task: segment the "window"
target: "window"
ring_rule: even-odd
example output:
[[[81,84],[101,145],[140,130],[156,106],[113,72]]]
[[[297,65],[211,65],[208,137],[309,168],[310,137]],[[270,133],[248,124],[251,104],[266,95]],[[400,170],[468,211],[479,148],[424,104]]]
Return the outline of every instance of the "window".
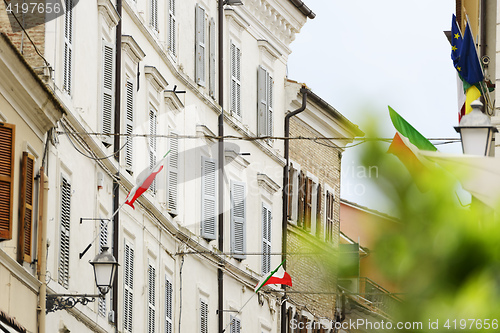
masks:
[[[12,226],[13,204],[14,182],[14,169],[15,125],[0,122],[0,240],[5,240],[12,239]]]
[[[165,278],[165,333],[173,333],[173,286],[171,281],[167,275]]]
[[[230,110],[232,115],[240,118],[242,117],[241,106],[241,52],[240,48],[236,46],[233,42],[231,42],[230,51],[230,65],[231,73],[230,94]]]
[[[103,252],[103,247],[107,247],[108,245],[108,220],[106,219],[102,219],[100,220],[99,231],[99,253]],[[99,298],[98,305],[98,313],[101,317],[105,317],[106,315],[106,299],[104,296],[103,298]]]
[[[298,181],[298,212],[297,225],[301,227],[304,226],[305,203],[306,195],[306,189],[305,191],[306,183],[306,178],[302,170],[299,174]]]
[[[155,304],[155,294],[156,296],[155,287],[155,280],[156,282],[155,273],[155,267],[149,262],[148,269],[148,302],[147,313],[148,329],[148,333],[156,333],[155,326],[155,317],[156,311]]]
[[[212,240],[216,239],[216,218],[217,214],[216,209],[216,172],[217,172],[215,160],[209,159],[204,157],[202,158],[201,187],[201,193],[202,197],[201,202],[201,236],[206,239]]]
[[[304,228],[309,231],[311,230],[312,211],[313,201],[313,182],[311,178],[307,177],[305,180],[305,207],[304,224]]]
[[[208,304],[206,300],[200,298],[200,333],[208,333]]]
[[[168,49],[172,54],[172,55],[176,56],[176,0],[169,0],[169,8],[168,12],[169,18],[169,24],[168,29],[169,27],[168,38]]]
[[[205,60],[206,44],[205,27],[206,23],[205,14],[205,10],[201,6],[197,4],[195,14],[195,28],[196,34],[195,43],[196,41],[195,50],[195,73],[196,81],[198,85],[205,86]]]
[[[150,7],[149,11],[150,17],[150,21],[149,23],[152,29],[156,32],[158,32],[158,0],[150,0]]]
[[[270,273],[271,268],[271,235],[272,215],[271,210],[269,206],[263,203],[262,208],[262,254],[263,252],[262,261],[262,274]]]
[[[157,136],[156,138],[157,130],[157,112],[151,107],[149,114],[149,161],[150,169],[153,170],[157,162],[156,150],[157,146]],[[156,178],[154,179],[149,188],[153,194],[156,194],[157,184]]]
[[[62,176],[61,183],[61,196],[60,227],[60,249],[59,254],[58,277],[58,283],[61,284],[64,288],[68,289],[69,285],[69,268],[70,254],[69,250],[70,246],[70,227],[71,205],[71,185],[68,179],[64,176]]]
[[[246,258],[245,252],[246,242],[246,211],[245,184],[241,182],[231,181],[231,188],[230,196],[231,202],[231,252],[233,252],[235,258],[242,260]]]
[[[125,243],[124,256],[124,306],[123,327],[125,332],[131,333],[133,330],[133,293],[134,271],[134,250],[129,243]]]
[[[320,237],[321,236],[322,228],[321,229],[322,223],[322,191],[321,186],[319,183],[317,187],[316,204],[316,222],[315,220],[316,225],[315,230],[316,228],[316,236]]]
[[[268,71],[261,66],[259,66],[258,71],[258,91],[257,95],[258,99],[258,122],[257,126],[259,136],[273,136],[273,79]],[[270,143],[273,141],[269,138],[266,142]]]
[[[64,45],[63,68],[63,90],[67,92],[70,96],[72,92],[72,60],[73,46],[72,42],[73,34],[73,0],[65,0],[65,4],[64,27]]]
[[[179,139],[176,133],[171,131],[170,133],[169,144],[168,166],[167,187],[167,205],[169,212],[173,215],[177,215],[177,207],[178,185],[179,161]]]
[[[230,333],[240,333],[241,331],[241,322],[239,318],[231,316]]]
[[[114,68],[114,49],[112,44],[104,41],[102,43],[102,72],[101,95],[101,100],[102,124],[101,122],[102,132],[105,136],[103,140],[106,144],[110,145],[113,143],[113,139],[111,135],[114,131],[113,110],[114,100],[113,96]]]
[[[216,80],[216,60],[217,62],[216,55],[216,30],[215,19],[211,18],[209,26],[209,95],[213,98],[215,98]]]
[[[328,191],[326,193],[326,203],[325,201],[326,207],[326,213],[325,211],[326,219],[326,223],[325,240],[328,242],[333,242],[334,224],[334,194]]]
[[[33,207],[34,185],[34,157],[30,154],[24,151],[23,154],[21,169],[20,213],[19,248],[18,253],[20,262],[25,261],[31,263],[32,255],[32,235]]]
[[[131,80],[127,80],[126,85],[126,93],[125,91],[126,98],[125,103],[126,109],[125,130],[127,137],[126,147],[125,152],[125,160],[126,168],[129,172],[133,172],[133,139],[131,135],[133,134],[134,122],[134,84]]]

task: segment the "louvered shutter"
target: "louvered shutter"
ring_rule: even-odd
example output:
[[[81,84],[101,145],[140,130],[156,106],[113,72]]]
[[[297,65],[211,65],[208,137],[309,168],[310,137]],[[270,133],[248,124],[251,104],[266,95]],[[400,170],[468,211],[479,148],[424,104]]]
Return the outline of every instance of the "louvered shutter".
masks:
[[[104,219],[100,219],[99,230],[99,253],[103,252],[103,247],[107,247],[108,245],[108,220]],[[102,297],[104,298],[99,298],[98,303],[98,314],[102,317],[106,318],[106,297]]]
[[[20,192],[21,196],[20,201],[20,220],[19,243],[19,262],[25,261],[31,263],[32,254],[32,225],[33,217],[34,173],[34,157],[30,154],[26,152],[23,152],[21,172],[21,188]]]
[[[273,130],[274,123],[273,122],[273,115],[274,117],[273,110],[273,79],[268,73],[267,79],[268,83],[267,88],[267,100],[268,110],[266,119],[267,127],[267,135],[269,136],[273,136],[274,131]],[[273,139],[267,139],[268,143],[272,143]]]
[[[233,116],[242,117],[241,108],[241,52],[240,48],[236,46],[233,42],[231,42],[230,51],[231,82],[230,89],[231,112]]]
[[[287,216],[290,221],[292,218],[293,204],[292,200],[293,196],[293,180],[294,170],[291,164],[289,165],[288,174],[288,185],[286,189],[287,190],[286,194],[287,198],[288,205]]]
[[[150,0],[150,25],[155,32],[158,32],[158,0]]]
[[[112,144],[114,139],[110,136],[114,131],[114,119],[113,115],[114,95],[113,91],[114,85],[114,49],[112,44],[103,41],[102,48],[102,83],[101,90],[102,98],[101,102],[102,114],[102,132],[105,136],[102,140],[108,144]]]
[[[215,19],[211,18],[209,26],[209,95],[213,98],[215,98],[216,76],[216,60],[217,62],[216,55],[216,32]]]
[[[123,327],[125,332],[132,332],[133,328],[133,294],[134,272],[134,250],[130,244],[126,243],[125,242],[124,259],[124,308]]]
[[[304,222],[305,204],[305,186],[306,186],[304,173],[301,171],[299,174],[299,178],[298,199],[298,212],[297,225],[299,226],[303,226]]]
[[[196,48],[195,58],[196,56],[195,63],[196,81],[200,86],[205,86],[205,55],[206,47],[205,24],[205,11],[202,7],[197,4],[196,6],[195,19],[195,25],[196,37],[195,41],[196,43],[195,50]]]
[[[231,186],[230,198],[231,200],[231,250],[234,254],[234,258],[242,260],[246,258],[245,252],[246,242],[246,204],[245,183],[232,181]]]
[[[268,132],[267,123],[268,106],[267,91],[268,75],[266,70],[261,66],[259,66],[258,71],[258,87],[257,85],[258,90],[257,94],[258,102],[258,122],[257,124],[258,136],[267,136],[267,130]]]
[[[312,208],[312,179],[308,178],[306,178],[305,187],[305,213],[304,226],[306,230],[311,230]]]
[[[178,214],[177,210],[178,206],[178,187],[179,165],[179,138],[175,132],[171,132],[170,135],[169,144],[170,152],[168,156],[168,164],[167,191],[167,206],[170,214],[174,215]]]
[[[156,315],[156,310],[155,306],[156,302],[155,298],[156,294],[155,288],[156,286],[156,271],[154,266],[149,262],[148,269],[148,306],[147,311],[148,329],[148,333],[156,333],[155,326],[156,320],[155,313]]]
[[[125,132],[126,130],[127,139],[125,153],[125,159],[126,169],[129,171],[133,171],[133,139],[131,135],[133,134],[134,122],[134,86],[133,82],[128,80],[126,84],[126,102],[125,100],[126,109]]]
[[[240,333],[241,331],[241,322],[239,318],[231,316],[230,333]]]
[[[209,158],[202,157],[202,167],[201,192],[202,196],[201,207],[201,236],[206,239],[212,240],[216,239],[217,212],[216,209],[216,188],[217,172],[215,160],[207,159]]]
[[[318,184],[317,193],[317,200],[316,219],[316,234],[319,238],[321,236],[322,232],[322,191],[321,184]]]
[[[169,0],[169,27],[168,44],[168,48],[171,53],[175,56],[176,54],[176,5],[176,0]]]
[[[62,177],[61,186],[61,200],[60,233],[60,251],[59,256],[58,279],[58,283],[62,285],[64,288],[68,289],[69,283],[69,267],[70,245],[70,228],[71,206],[71,185],[65,177]]]
[[[65,8],[64,31],[64,44],[63,67],[63,90],[71,95],[72,91],[72,62],[73,46],[72,42],[73,28],[73,0],[65,0]]]
[[[150,137],[149,138],[149,168],[152,170],[156,164],[157,160],[156,156],[157,140],[156,133],[157,135],[157,113],[155,109],[151,109],[149,113],[149,133]],[[155,177],[149,188],[154,196],[156,194],[157,182]]]
[[[326,232],[325,239],[326,241],[331,242],[333,241],[333,236],[334,214],[334,197],[332,193],[328,191],[327,190],[326,199],[326,229],[325,234]]]
[[[166,277],[165,280],[165,333],[173,333],[173,287],[172,283],[168,277]]]
[[[201,299],[200,300],[200,333],[208,333],[208,304],[205,300]]]
[[[270,272],[271,266],[271,236],[272,215],[270,207],[263,203],[262,208],[262,254],[263,252],[262,259],[262,274],[266,274],[266,273]]]
[[[10,124],[0,123],[0,239],[5,240],[12,239],[12,226],[13,204],[14,183],[13,179],[14,175],[14,158],[15,136],[15,125]]]

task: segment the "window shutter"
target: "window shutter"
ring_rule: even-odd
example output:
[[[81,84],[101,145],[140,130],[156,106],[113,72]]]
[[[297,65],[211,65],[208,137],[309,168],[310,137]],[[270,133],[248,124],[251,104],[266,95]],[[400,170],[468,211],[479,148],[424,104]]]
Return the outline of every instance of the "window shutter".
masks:
[[[257,126],[258,132],[258,136],[266,136],[268,131],[267,123],[268,105],[267,91],[268,75],[267,71],[261,66],[259,66],[258,71],[258,90],[257,94],[258,100],[258,122]]]
[[[3,240],[12,239],[12,224],[14,183],[13,179],[14,175],[14,158],[15,136],[15,125],[10,124],[0,123],[0,239]]]
[[[269,206],[263,203],[262,208],[262,250],[263,254],[262,261],[262,274],[266,274],[266,273],[270,272],[271,268],[271,225],[272,214]]]
[[[304,222],[305,204],[305,177],[303,172],[301,171],[299,174],[299,178],[298,199],[298,214],[297,225],[299,226],[303,226]]]
[[[293,202],[292,203],[293,193],[293,180],[294,170],[291,163],[290,165],[289,163],[288,176],[288,185],[286,189],[287,191],[286,196],[287,194],[287,198],[288,206],[287,215],[289,220],[292,220]]]
[[[72,73],[72,56],[73,46],[72,42],[73,26],[73,0],[65,0],[65,9],[64,34],[64,38],[63,77],[63,90],[71,95]]]
[[[30,154],[26,152],[23,152],[21,171],[20,208],[20,216],[19,223],[20,221],[18,258],[19,262],[25,261],[31,263],[32,255],[31,257],[32,249],[32,230],[33,212],[34,168],[34,157]]]
[[[240,49],[232,41],[231,44],[230,55],[231,77],[230,94],[231,108],[231,112],[233,115],[241,118],[242,115],[241,110],[241,53]]]
[[[319,238],[321,236],[322,230],[321,225],[322,227],[322,193],[321,184],[318,184],[317,191],[317,200],[316,219],[316,234]]]
[[[155,294],[156,296],[155,287],[155,267],[150,263],[148,266],[148,312],[147,316],[148,320],[148,333],[156,333],[155,326],[155,311],[156,313],[155,304]]]
[[[273,136],[273,83],[273,78],[268,74],[268,83],[267,92],[268,90],[267,99],[268,97],[267,103],[268,107],[267,120],[267,135],[269,136]],[[268,143],[272,143],[274,141],[271,139],[267,139]]]
[[[217,170],[215,161],[204,157],[202,157],[202,167],[201,192],[202,196],[201,205],[201,236],[206,239],[212,240],[216,239],[216,218],[217,214],[216,207],[216,188]]]
[[[231,250],[234,254],[234,258],[242,260],[246,258],[245,252],[246,242],[246,222],[246,210],[245,183],[232,181],[231,186],[230,199],[231,197]]]
[[[200,299],[200,333],[208,333],[208,304],[202,299]]]
[[[308,178],[306,178],[305,189],[306,193],[305,194],[305,217],[304,226],[306,230],[311,230],[312,209],[312,179]]]
[[[156,156],[157,136],[156,138],[157,130],[157,114],[155,109],[151,109],[149,113],[149,127],[150,125],[149,133],[150,137],[149,138],[149,159],[150,171],[155,167],[157,160]],[[154,196],[156,194],[156,190],[157,186],[156,185],[157,181],[154,179],[149,188]]]
[[[165,333],[173,333],[173,313],[172,309],[173,305],[173,287],[172,283],[167,276],[165,279]]]
[[[212,98],[215,98],[216,76],[216,63],[217,59],[216,58],[216,31],[215,20],[211,17],[209,28],[209,76],[210,74],[209,81],[209,93]]]
[[[150,0],[150,25],[155,32],[158,32],[158,0]]]
[[[124,266],[124,318],[123,316],[124,323],[123,325],[124,331],[132,333],[133,327],[133,296],[134,262],[134,249],[127,243],[125,243],[124,258],[125,263]]]
[[[113,110],[114,100],[113,96],[114,68],[114,49],[112,44],[103,41],[102,52],[102,84],[101,88],[102,98],[101,104],[102,112],[102,132],[105,136],[103,141],[108,144],[112,144],[114,139],[110,136],[114,131]]]
[[[134,122],[134,86],[133,82],[128,80],[126,84],[126,119],[125,123],[127,139],[125,154],[125,159],[126,169],[129,171],[133,171],[133,139],[131,135],[133,134]]]
[[[333,235],[334,213],[334,198],[332,193],[331,192],[327,192],[326,197],[326,229],[325,234],[326,232],[325,239],[326,241],[331,242],[333,241]]]
[[[170,214],[174,215],[178,214],[177,210],[178,186],[179,160],[179,139],[176,133],[171,132],[169,141],[170,151],[168,158],[167,197],[167,203]]]
[[[196,80],[199,85],[205,86],[205,51],[206,47],[205,24],[205,11],[202,7],[197,4],[196,7],[195,18],[196,44],[195,48],[196,50],[195,71]]]
[[[239,318],[231,316],[230,333],[240,333],[241,331],[241,322]]]
[[[71,205],[71,185],[65,177],[62,177],[61,190],[61,212],[60,235],[60,251],[59,256],[58,279],[58,283],[62,285],[64,288],[68,289],[69,283],[69,259],[70,254],[69,250],[70,246],[70,227]]]
[[[168,48],[171,53],[175,56],[176,54],[176,19],[175,12],[176,6],[175,1],[177,0],[169,0],[169,27],[168,44]]]
[[[99,232],[99,253],[101,253],[103,248],[108,246],[108,220],[104,219],[100,219]],[[106,318],[106,297],[102,297],[104,298],[99,298],[98,305],[98,314],[102,317]]]

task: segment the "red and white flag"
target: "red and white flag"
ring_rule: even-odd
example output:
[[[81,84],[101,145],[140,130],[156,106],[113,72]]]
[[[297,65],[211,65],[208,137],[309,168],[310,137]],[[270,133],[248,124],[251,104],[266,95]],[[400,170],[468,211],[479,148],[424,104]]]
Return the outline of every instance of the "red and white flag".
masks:
[[[272,271],[263,277],[256,286],[255,288],[255,292],[258,292],[263,286],[271,284],[280,284],[285,285],[292,286],[292,280],[290,275],[284,270],[282,266],[284,262],[284,261],[273,271]]]
[[[136,185],[132,189],[128,195],[125,203],[135,209],[134,205],[133,205],[137,198],[141,196],[149,187],[154,180],[156,176],[163,168],[164,161],[165,161],[170,150],[169,150],[160,161],[157,162],[155,166],[151,170],[149,167],[142,171],[138,176],[136,180]]]

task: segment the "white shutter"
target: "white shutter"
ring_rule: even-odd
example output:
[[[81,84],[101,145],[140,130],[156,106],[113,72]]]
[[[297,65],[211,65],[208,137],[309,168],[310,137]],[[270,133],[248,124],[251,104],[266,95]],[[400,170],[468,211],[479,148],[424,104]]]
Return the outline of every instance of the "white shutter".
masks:
[[[266,274],[266,273],[270,272],[271,266],[271,235],[272,215],[270,207],[263,203],[262,208],[262,254],[263,252],[262,261],[262,274]]]
[[[201,299],[200,300],[200,333],[208,333],[208,304],[205,300]]]
[[[268,109],[267,100],[268,102],[267,95],[267,84],[268,80],[267,75],[268,77],[267,71],[261,66],[259,66],[258,71],[258,90],[257,94],[258,102],[258,122],[257,124],[258,136],[267,136],[267,117]]]
[[[126,114],[125,127],[127,138],[126,148],[125,153],[125,159],[126,169],[129,171],[133,171],[133,139],[131,135],[133,134],[134,122],[134,85],[132,81],[128,80],[126,84]]]
[[[125,332],[132,332],[133,328],[133,293],[134,271],[134,250],[130,244],[126,243],[125,242],[124,259],[124,308],[123,327]]]
[[[72,41],[73,29],[73,0],[65,0],[64,38],[63,77],[63,90],[71,95],[72,91],[71,84],[72,86],[72,63],[73,45]]]
[[[231,199],[231,252],[235,253],[234,257],[241,260],[246,258],[245,252],[246,242],[246,227],[245,223],[246,217],[246,210],[245,183],[232,181],[231,184],[231,191],[230,195]]]
[[[99,253],[101,253],[103,248],[108,246],[108,220],[104,219],[100,219],[99,232]],[[98,313],[101,317],[105,317],[106,315],[106,297],[102,297],[104,298],[99,298],[98,305]]]
[[[150,169],[152,170],[156,164],[157,160],[156,156],[157,136],[156,138],[157,130],[157,113],[155,109],[151,109],[149,113],[149,150],[150,148],[149,155],[149,161]],[[155,193],[157,188],[156,183],[156,179],[154,179],[149,188],[154,196]]]
[[[176,54],[176,19],[175,12],[176,6],[175,1],[177,0],[169,0],[169,27],[168,44],[168,48],[171,53],[175,56]]]
[[[166,277],[165,280],[165,333],[173,333],[173,287],[172,283],[168,277]]]
[[[158,32],[158,0],[150,0],[150,25],[155,32]]]
[[[167,203],[170,214],[177,215],[178,187],[179,163],[179,139],[176,133],[172,132],[170,133],[169,146],[170,152],[168,156],[168,166],[167,189]]]
[[[267,119],[267,135],[272,136],[273,136],[273,83],[273,79],[268,73],[267,101],[268,108]],[[274,140],[268,138],[268,143],[270,143]]]
[[[196,6],[195,19],[195,28],[196,34],[195,71],[196,81],[200,86],[205,86],[205,51],[206,47],[205,24],[205,11],[202,7],[197,4]]]
[[[217,171],[215,160],[202,157],[202,164],[201,193],[202,197],[201,202],[201,236],[206,239],[212,240],[216,239],[217,211],[216,201]]]
[[[230,333],[240,333],[241,331],[241,322],[239,318],[231,316]]]
[[[155,292],[156,272],[155,268],[150,262],[148,265],[148,302],[147,315],[148,325],[147,323],[148,329],[148,333],[156,333],[155,326],[155,316],[156,310],[155,306],[156,302],[155,303],[156,290]]]
[[[241,118],[242,114],[241,113],[241,50],[231,41],[230,54],[231,80],[230,91],[231,111],[232,115]]]
[[[103,41],[102,48],[102,73],[101,96],[101,102],[102,124],[101,122],[102,132],[105,136],[103,140],[104,141],[109,144],[113,144],[113,139],[110,135],[114,132],[114,123],[113,110],[114,100],[113,95],[114,67],[114,49],[112,44]]]
[[[215,98],[216,76],[216,37],[216,31],[215,20],[211,17],[209,28],[209,77],[209,93],[212,98]]]
[[[65,177],[62,177],[61,188],[61,207],[60,230],[60,251],[59,255],[58,278],[58,283],[62,285],[64,288],[68,289],[69,285],[69,273],[70,239],[70,228],[71,206],[71,185]]]

